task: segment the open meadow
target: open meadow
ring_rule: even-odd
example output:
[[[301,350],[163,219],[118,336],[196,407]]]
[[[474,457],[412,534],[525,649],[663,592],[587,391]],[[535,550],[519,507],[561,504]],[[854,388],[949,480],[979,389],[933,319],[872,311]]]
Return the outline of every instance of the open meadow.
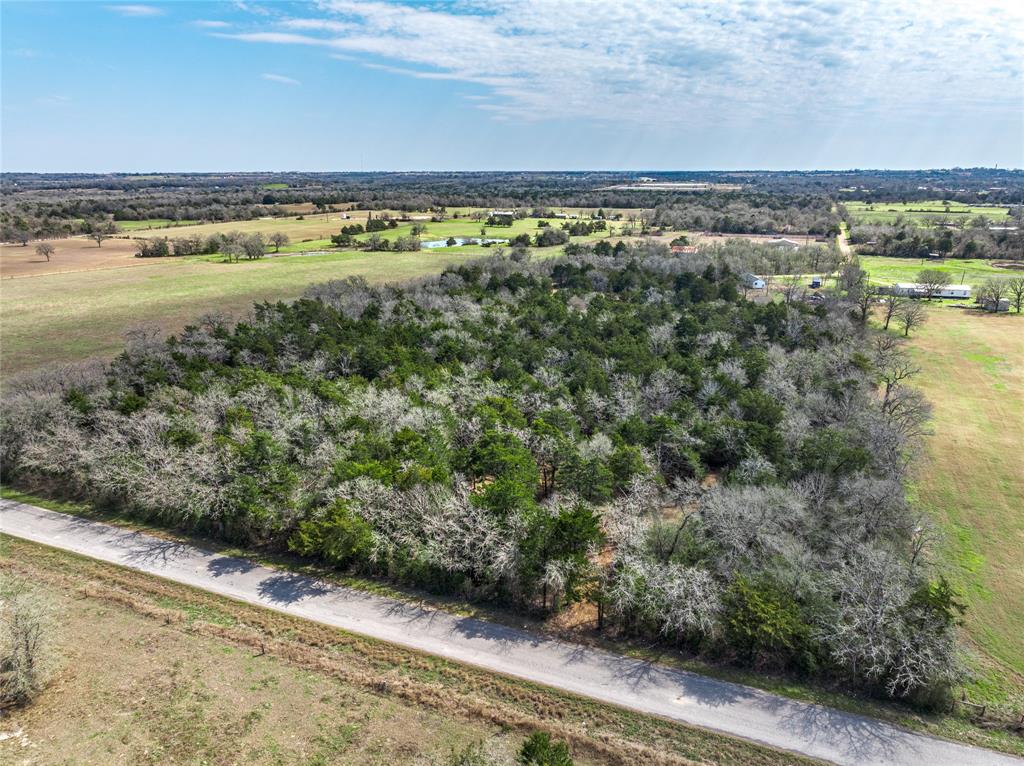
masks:
[[[910,342],[913,358],[922,371],[914,381],[935,407],[926,456],[911,491],[917,503],[935,517],[944,533],[944,557],[954,582],[961,588],[969,607],[966,617],[967,633],[982,655],[981,666],[985,672],[971,695],[989,695],[994,702],[1013,695],[1019,708],[1024,698],[1024,517],[1024,459],[1021,454],[1021,435],[1024,431],[1024,317],[1014,314],[995,315],[938,306],[930,308],[927,322]]]
[[[2,327],[2,366],[4,376],[51,363],[74,361],[97,355],[114,355],[123,345],[123,333],[132,326],[153,323],[173,333],[204,313],[218,311],[241,315],[256,302],[296,298],[311,284],[358,275],[375,283],[400,281],[441,271],[445,266],[479,256],[475,253],[432,252],[376,253],[350,251],[317,255],[300,255],[234,263],[214,262],[200,258],[133,259],[157,261],[148,267],[93,270],[74,273],[56,273],[1,282],[0,323]]]
[[[1008,206],[988,205],[969,205],[957,202],[938,200],[911,202],[872,202],[850,201],[843,203],[854,224],[893,224],[899,219],[920,224],[929,223],[937,220],[949,223],[966,223],[978,216],[984,216],[994,223],[1005,222],[1009,215]]]

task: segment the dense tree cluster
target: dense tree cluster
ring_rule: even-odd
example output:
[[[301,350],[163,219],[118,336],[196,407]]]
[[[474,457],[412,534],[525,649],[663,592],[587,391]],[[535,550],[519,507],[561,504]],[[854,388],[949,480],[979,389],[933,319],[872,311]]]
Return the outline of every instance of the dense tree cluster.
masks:
[[[832,202],[825,196],[804,196],[761,194],[720,193],[695,195],[657,206],[647,225],[660,229],[709,231],[731,233],[806,233],[822,235],[833,235],[838,232],[838,217],[832,210]]]
[[[850,228],[850,242],[857,246],[858,251],[865,254],[907,258],[924,258],[934,253],[943,257],[1024,260],[1024,231],[1013,222],[1007,226],[993,226],[992,221],[981,215],[968,221],[962,221],[957,225],[923,226],[913,221],[898,221],[893,224],[857,224]]]
[[[756,302],[742,299],[737,277],[767,254],[746,243],[679,259],[657,244],[573,250],[576,254],[540,262],[496,257],[450,269],[438,277],[399,287],[372,287],[357,279],[318,285],[295,303],[262,304],[235,327],[209,316],[168,341],[139,330],[110,368],[66,369],[9,384],[1,432],[5,481],[80,496],[124,512],[245,544],[287,545],[300,554],[416,585],[536,609],[556,609],[573,600],[596,601],[608,627],[664,640],[728,660],[850,679],[899,696],[941,690],[956,677],[954,593],[927,565],[927,526],[906,503],[902,479],[916,448],[928,406],[905,382],[913,368],[895,340],[867,335],[846,303]]]
[[[262,234],[255,232],[246,233],[235,231],[221,233],[216,233],[203,237],[193,235],[173,238],[163,237],[155,237],[135,240],[136,256],[146,258],[196,255],[221,253],[232,260],[248,259],[253,260],[261,258],[265,255],[267,243]],[[282,233],[276,232],[271,235],[270,241],[278,250],[288,242],[288,237]]]

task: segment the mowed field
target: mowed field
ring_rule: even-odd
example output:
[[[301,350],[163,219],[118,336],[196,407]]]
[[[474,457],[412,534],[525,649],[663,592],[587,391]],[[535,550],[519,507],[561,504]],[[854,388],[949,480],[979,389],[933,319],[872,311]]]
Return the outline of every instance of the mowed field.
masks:
[[[860,256],[858,262],[861,268],[868,272],[872,282],[876,284],[891,284],[895,282],[916,282],[918,273],[923,270],[938,270],[948,275],[953,286],[962,283],[977,287],[992,278],[1008,279],[1017,276],[1024,276],[1024,263],[1019,263],[1020,268],[996,266],[994,261],[981,259],[948,259],[944,261],[935,261],[924,259],[902,258],[894,258],[882,256]]]
[[[873,203],[853,201],[843,203],[849,215],[855,224],[892,224],[899,218],[917,223],[925,223],[939,218],[952,223],[961,221],[965,223],[980,215],[984,216],[994,223],[1004,223],[1010,214],[1007,206],[988,205],[967,205],[962,203],[933,200],[913,202],[879,202]]]
[[[0,763],[33,765],[70,764],[305,766],[458,766],[480,762],[452,758],[477,742],[509,764],[527,734],[540,729],[569,744],[577,766],[639,764],[749,764],[753,766],[810,766],[814,761],[694,728],[689,728],[485,672],[223,598],[152,577],[0,535],[0,572],[31,581],[56,605],[58,654],[54,679],[28,709],[8,711],[0,723]]]
[[[1024,455],[1021,450],[1024,427],[1024,315],[994,315],[939,306],[929,309],[928,321],[911,340],[911,351],[922,372],[914,381],[935,407],[926,457],[912,491],[917,502],[938,520],[945,536],[943,547],[952,578],[963,592],[969,607],[965,620],[968,634],[983,654],[986,673],[975,693],[992,695],[994,701],[1011,691],[1018,707],[1024,702]]]

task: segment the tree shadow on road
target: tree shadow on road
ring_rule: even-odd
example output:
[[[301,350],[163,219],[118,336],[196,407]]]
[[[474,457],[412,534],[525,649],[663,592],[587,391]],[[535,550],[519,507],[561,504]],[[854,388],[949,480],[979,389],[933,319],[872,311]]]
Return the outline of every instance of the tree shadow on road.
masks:
[[[171,540],[154,539],[142,533],[133,533],[121,545],[129,548],[124,556],[125,562],[131,565],[139,566],[146,565],[150,566],[165,565],[176,559],[186,557],[193,553],[195,549],[187,544]]]
[[[218,556],[209,562],[207,566],[207,570],[213,577],[218,577],[235,574],[244,574],[258,568],[254,562],[242,558]]]
[[[466,617],[457,619],[452,628],[452,633],[457,633],[468,639],[481,639],[494,642],[502,649],[502,653],[508,653],[515,646],[539,647],[546,639],[509,627],[473,618]]]
[[[324,583],[300,574],[290,573],[280,573],[265,578],[258,584],[258,591],[261,598],[277,604],[292,604],[307,598],[323,595],[330,592],[330,587]]]
[[[910,738],[898,738],[899,730],[883,722],[810,703],[802,703],[759,693],[758,707],[772,711],[777,717],[779,730],[796,733],[809,742],[829,745],[844,755],[844,760],[857,763],[882,763],[917,762],[913,749],[916,743]]]

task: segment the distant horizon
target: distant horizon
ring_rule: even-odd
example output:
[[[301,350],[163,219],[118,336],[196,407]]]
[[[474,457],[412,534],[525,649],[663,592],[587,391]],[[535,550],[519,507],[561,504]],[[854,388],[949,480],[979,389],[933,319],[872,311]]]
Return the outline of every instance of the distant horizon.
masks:
[[[969,3],[760,0],[742,5],[707,0],[626,0],[613,4],[559,4],[556,14],[547,0],[465,0],[425,3],[409,0],[293,2],[62,2],[5,0],[0,6],[4,172],[54,173],[219,172],[217,168],[289,168],[293,172],[438,172],[563,171],[567,168],[652,169],[719,168],[721,172],[828,171],[841,165],[858,168],[1024,167],[1024,6],[1014,0],[979,0]]]
[[[135,171],[118,170],[98,171],[74,170],[54,170],[44,171],[0,169],[0,175],[110,175],[133,176],[160,175],[281,174],[387,174],[531,173],[546,174],[571,173],[575,174],[594,173],[625,174],[646,173],[660,173],[664,174],[683,173],[735,174],[748,173],[904,173],[972,171],[985,171],[1024,172],[1024,167],[978,166],[954,166],[944,167],[882,167],[763,168],[652,168],[648,167],[620,168],[557,168],[541,169],[521,167],[467,169],[463,168],[435,169],[408,168],[404,169],[372,169],[360,170],[331,168],[309,169],[294,168],[278,169],[161,170],[151,169]]]

